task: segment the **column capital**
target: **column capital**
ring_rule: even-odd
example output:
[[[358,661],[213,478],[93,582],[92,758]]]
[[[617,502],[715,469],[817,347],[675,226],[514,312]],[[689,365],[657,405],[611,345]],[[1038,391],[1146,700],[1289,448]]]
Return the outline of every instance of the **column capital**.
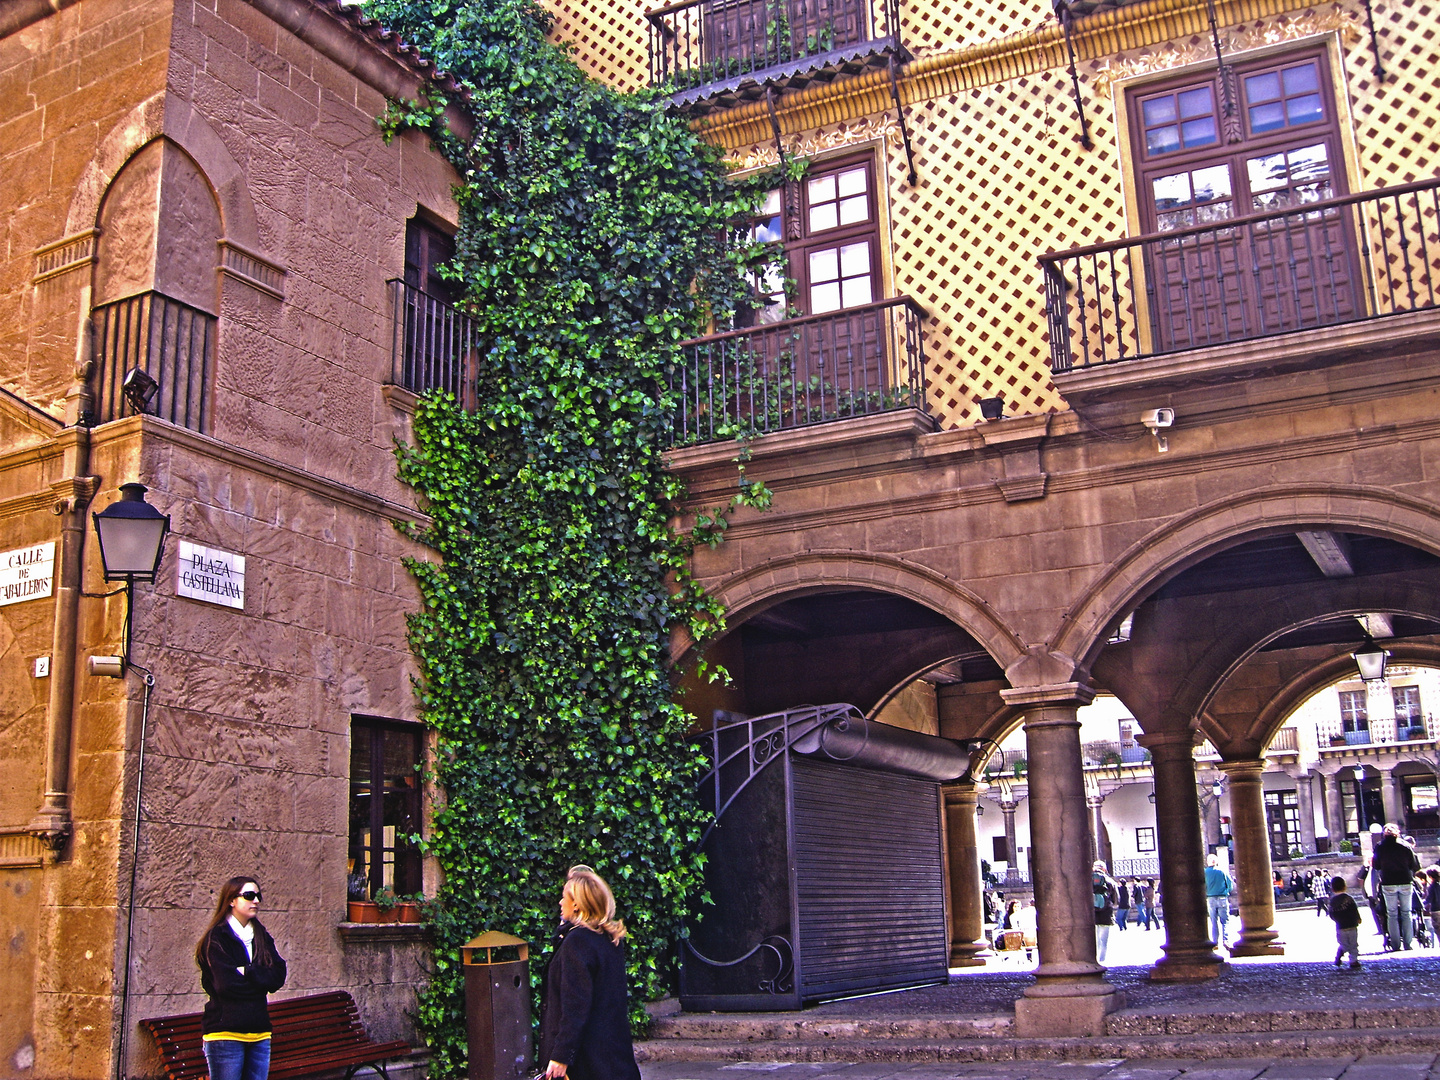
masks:
[[[980,795],[975,786],[969,784],[942,788],[944,803],[947,808],[953,806],[968,806],[973,809],[978,803]]]
[[[1225,773],[1230,779],[1232,783],[1238,782],[1259,781],[1267,763],[1261,759],[1241,759],[1230,761],[1223,760],[1215,764],[1216,768]]]
[[[1090,704],[1096,695],[1094,688],[1080,682],[1066,682],[1046,685],[1014,687],[1000,690],[1001,697],[1007,704],[1016,706],[1039,705],[1073,705],[1078,707]]]
[[[1196,731],[1188,728],[1183,730],[1165,730],[1141,733],[1135,737],[1135,742],[1151,751],[1153,757],[1159,752],[1173,750],[1177,748],[1186,755],[1192,755],[1196,742]]]

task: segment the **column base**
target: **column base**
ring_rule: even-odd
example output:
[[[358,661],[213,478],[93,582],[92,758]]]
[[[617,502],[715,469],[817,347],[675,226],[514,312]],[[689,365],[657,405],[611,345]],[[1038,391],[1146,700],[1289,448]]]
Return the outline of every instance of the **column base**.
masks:
[[[1147,979],[1157,982],[1197,982],[1216,978],[1227,971],[1229,965],[1210,949],[1187,954],[1166,955],[1151,968]]]
[[[1105,1016],[1124,1006],[1124,993],[1101,983],[1109,992],[1101,994],[1080,994],[1069,996],[1021,997],[1015,1004],[1015,1034],[1022,1038],[1101,1036],[1105,1034]],[[1074,988],[1081,991],[1083,984]]]
[[[978,940],[971,942],[954,942],[951,947],[948,964],[949,967],[964,967],[985,966],[987,959],[993,957],[994,954],[988,943],[982,940]]]
[[[1283,944],[1273,939],[1278,935],[1271,934],[1269,940],[1248,941],[1242,940],[1236,943],[1230,950],[1231,957],[1271,956],[1282,956],[1286,954]]]

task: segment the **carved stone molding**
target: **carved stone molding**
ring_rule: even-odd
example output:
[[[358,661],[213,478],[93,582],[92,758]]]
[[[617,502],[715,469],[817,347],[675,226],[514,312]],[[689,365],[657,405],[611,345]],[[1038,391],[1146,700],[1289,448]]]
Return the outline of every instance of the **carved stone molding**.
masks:
[[[35,272],[31,282],[36,284],[74,270],[91,265],[96,259],[97,241],[101,231],[97,229],[90,229],[37,248],[34,253],[35,261]]]
[[[282,300],[286,269],[268,258],[247,249],[229,238],[218,241],[220,252],[220,272],[261,292]]]
[[[975,426],[985,447],[999,452],[1004,474],[994,480],[1006,501],[1011,503],[1044,497],[1047,474],[1041,469],[1040,446],[1047,436],[1052,413],[994,421],[983,421]]]
[[[787,149],[792,155],[802,158],[811,158],[825,152],[867,142],[882,141],[892,150],[902,149],[900,128],[894,116],[889,114],[862,119],[852,123],[817,129],[791,140]],[[778,163],[778,155],[774,143],[759,143],[732,161],[736,172],[773,167]]]

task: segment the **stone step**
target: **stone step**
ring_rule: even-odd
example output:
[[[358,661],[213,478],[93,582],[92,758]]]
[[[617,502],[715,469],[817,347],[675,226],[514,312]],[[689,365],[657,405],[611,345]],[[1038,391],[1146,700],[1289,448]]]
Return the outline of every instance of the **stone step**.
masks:
[[[650,1041],[720,1042],[736,1045],[777,1042],[788,1044],[831,1044],[844,1041],[897,1040],[908,1042],[1008,1038],[1013,1034],[1013,1014],[974,1017],[915,1017],[875,1018],[807,1017],[802,1014],[681,1014],[653,1018]],[[1343,1031],[1440,1028],[1440,1005],[1429,1006],[1339,1007],[1309,1009],[1163,1010],[1121,1010],[1106,1018],[1107,1035],[1117,1037]]]
[[[1433,1054],[1440,1050],[1440,1027],[1418,1027],[1238,1032],[1200,1032],[1188,1034],[1110,1035],[1092,1038],[1015,1038],[1011,1037],[909,1038],[821,1038],[743,1041],[666,1038],[650,1040],[636,1044],[637,1059],[643,1062],[726,1061],[781,1062],[994,1062],[1016,1060],[1110,1060],[1168,1058],[1205,1060],[1226,1058],[1333,1057],[1361,1054]]]

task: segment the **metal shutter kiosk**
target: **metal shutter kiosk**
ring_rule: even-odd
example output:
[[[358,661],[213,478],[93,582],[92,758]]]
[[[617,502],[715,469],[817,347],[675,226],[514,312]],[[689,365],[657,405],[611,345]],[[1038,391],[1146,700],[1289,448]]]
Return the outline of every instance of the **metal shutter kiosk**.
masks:
[[[714,904],[702,905],[682,955],[681,1004],[689,1011],[791,1010],[821,999],[947,981],[948,944],[940,783],[966,774],[970,755],[955,742],[867,720],[854,706],[828,704],[716,725],[707,736],[712,764],[700,792],[716,819],[703,838],[706,890]]]

